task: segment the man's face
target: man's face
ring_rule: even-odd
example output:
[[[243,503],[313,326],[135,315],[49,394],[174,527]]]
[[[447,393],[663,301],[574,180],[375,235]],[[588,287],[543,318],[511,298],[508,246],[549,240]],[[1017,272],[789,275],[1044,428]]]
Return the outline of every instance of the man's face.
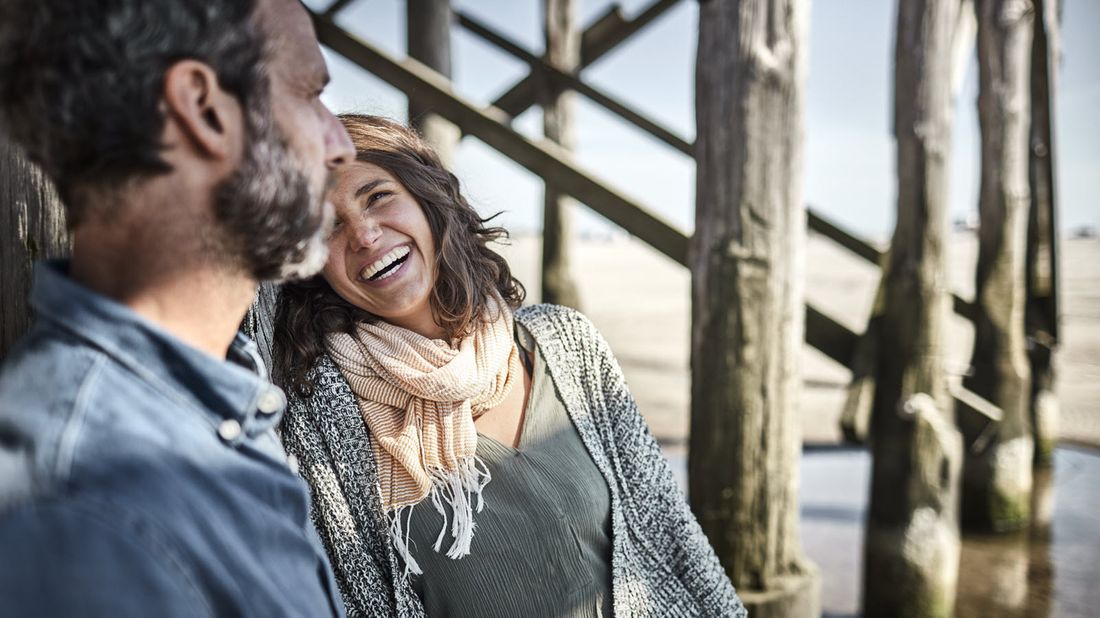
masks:
[[[327,255],[326,239],[333,208],[323,200],[331,171],[340,164],[354,159],[354,150],[344,128],[319,99],[329,76],[308,16],[296,0],[261,0],[257,9],[257,21],[269,42],[267,74],[269,93],[249,102],[245,114],[245,149],[240,167],[216,189],[215,211],[235,247],[231,247],[254,277],[263,281],[308,277],[323,268]]]

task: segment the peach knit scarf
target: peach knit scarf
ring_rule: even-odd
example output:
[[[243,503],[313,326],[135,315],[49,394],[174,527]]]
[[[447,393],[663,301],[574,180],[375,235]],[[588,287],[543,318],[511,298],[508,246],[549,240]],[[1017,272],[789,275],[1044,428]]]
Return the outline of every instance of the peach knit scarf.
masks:
[[[433,548],[438,552],[448,527],[444,503],[452,510],[450,532],[454,540],[446,554],[455,560],[469,554],[474,527],[473,512],[482,510],[482,490],[490,478],[488,469],[476,455],[477,433],[473,420],[502,402],[517,381],[522,380],[523,371],[512,335],[513,317],[506,305],[498,300],[491,316],[455,347],[382,321],[358,324],[354,336],[341,332],[327,336],[327,350],[355,394],[369,432],[376,462],[383,508],[391,517],[391,535],[396,548],[406,561],[406,572],[421,573],[408,545],[408,522],[412,507],[429,496],[436,509],[445,521]]]

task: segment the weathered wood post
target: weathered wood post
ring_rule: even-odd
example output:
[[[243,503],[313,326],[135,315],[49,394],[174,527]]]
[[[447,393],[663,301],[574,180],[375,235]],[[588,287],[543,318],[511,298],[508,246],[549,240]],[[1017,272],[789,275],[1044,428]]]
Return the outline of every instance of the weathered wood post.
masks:
[[[409,56],[450,79],[452,72],[450,33],[453,19],[449,0],[407,0],[406,11],[407,51]],[[434,112],[432,107],[410,97],[408,104],[409,123],[436,149],[445,165],[451,168],[462,132],[457,127]]]
[[[1055,198],[1054,151],[1052,124],[1056,77],[1059,55],[1060,4],[1059,0],[1035,0],[1036,4],[1031,55],[1031,82],[1030,86],[1031,114],[1029,161],[1030,198],[1026,268],[1027,299],[1025,320],[1032,377],[1030,409],[1035,448],[1034,461],[1037,466],[1047,467],[1051,466],[1059,425],[1059,405],[1054,393],[1055,373],[1053,359],[1059,333],[1057,212]]]
[[[30,326],[32,318],[27,301],[32,279],[32,265],[35,260],[61,257],[69,253],[70,243],[64,211],[52,182],[33,164],[26,159],[21,149],[0,133],[0,362],[4,359],[13,344]]]
[[[1029,201],[1028,156],[1030,93],[1029,85],[1033,10],[1031,0],[982,0],[978,2],[979,116],[981,135],[981,174],[979,200],[980,223],[975,306],[975,337],[970,374],[963,384],[1002,409],[1003,418],[985,449],[968,449],[963,475],[962,524],[969,529],[1001,531],[1021,528],[1028,523],[1032,475],[1033,441],[1030,419],[1030,370],[1025,341],[1025,260]]]
[[[947,235],[948,179],[954,102],[952,92],[953,37],[962,4],[957,0],[901,0],[898,5],[895,39],[894,108],[898,193],[896,225],[882,285],[882,311],[874,325],[878,351],[871,425],[872,479],[864,553],[864,615],[870,617],[933,617],[953,615],[959,559],[958,484],[962,461],[962,440],[954,425],[954,407],[943,363],[948,306],[944,249]]]
[[[557,190],[551,180],[545,182],[542,246],[542,268],[541,285],[542,301],[580,308],[579,290],[571,271],[571,245],[573,241],[573,223],[575,204],[571,198]],[[543,0],[544,16],[545,50],[547,62],[560,70],[572,73],[580,64],[581,36],[575,20],[575,0]],[[540,89],[545,137],[571,151],[574,145],[574,92],[560,88],[553,80],[545,77],[540,80]]]
[[[804,311],[803,269],[806,216],[801,196],[804,86],[809,3],[805,0],[710,0],[700,5],[696,68],[697,186],[695,231],[690,250],[692,277],[692,385],[689,480],[691,506],[752,617],[818,617],[820,576],[803,555],[798,534],[798,465],[801,443],[797,410]]]
[[[868,325],[857,344],[851,366],[852,376],[840,422],[841,429],[846,441],[854,443],[864,443],[868,440],[875,390],[875,375],[878,367],[877,350],[878,340],[877,325],[884,308],[884,286],[887,280],[884,276],[879,282],[874,299]],[[976,19],[972,0],[960,0],[955,22],[952,28],[950,81],[952,106],[957,100],[963,86],[968,63],[973,55],[976,33]],[[885,271],[890,261],[890,253],[887,249],[878,265]]]

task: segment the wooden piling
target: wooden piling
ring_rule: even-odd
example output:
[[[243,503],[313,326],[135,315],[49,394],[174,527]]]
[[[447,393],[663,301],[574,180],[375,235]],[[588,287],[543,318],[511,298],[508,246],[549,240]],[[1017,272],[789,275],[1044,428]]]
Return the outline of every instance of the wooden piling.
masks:
[[[407,50],[408,55],[449,79],[452,73],[450,34],[453,19],[449,0],[407,0],[406,11]],[[410,124],[434,147],[447,167],[453,166],[455,154],[461,135],[460,130],[421,99],[410,97],[408,103],[408,116]]]
[[[579,291],[571,270],[571,251],[575,205],[573,199],[561,191],[550,178],[545,180],[542,246],[541,301],[580,308]],[[575,20],[575,0],[543,0],[546,60],[553,67],[567,73],[573,73],[580,65],[581,35]],[[545,137],[570,152],[574,146],[574,92],[560,89],[552,79],[545,78],[540,81],[539,87]]]
[[[954,109],[951,79],[954,34],[959,21],[961,4],[956,0],[899,0],[895,33],[894,118],[898,188],[896,225],[880,291],[880,312],[870,325],[876,342],[875,382],[871,418],[872,479],[864,550],[863,601],[864,617],[928,617],[953,615],[960,549],[957,512],[963,441],[954,426],[954,407],[943,362],[949,297],[946,291],[945,247],[947,232],[949,159]]]
[[[13,344],[31,326],[32,316],[27,302],[32,280],[33,261],[62,257],[70,252],[71,243],[62,206],[53,184],[36,166],[26,159],[21,149],[0,133],[0,235],[0,362],[4,359]]]
[[[1030,203],[1028,225],[1026,281],[1027,295],[1025,318],[1027,341],[1032,377],[1030,416],[1035,443],[1034,464],[1040,467],[1048,467],[1052,464],[1054,447],[1057,442],[1060,412],[1055,390],[1054,356],[1059,334],[1059,298],[1057,212],[1055,199],[1054,152],[1052,121],[1059,50],[1060,4],[1058,0],[1036,0],[1036,16],[1033,21],[1034,34],[1031,53],[1031,111],[1029,161]]]
[[[975,336],[970,373],[963,384],[1001,409],[1003,417],[992,439],[980,450],[969,449],[964,466],[961,520],[968,529],[998,531],[1014,530],[1028,525],[1034,441],[1030,422],[1031,372],[1025,342],[1025,261],[1029,204],[1028,145],[1030,122],[1030,64],[1034,8],[1031,0],[982,0],[978,2],[979,116],[981,135],[981,173],[979,199],[980,222],[975,307]]]
[[[816,568],[804,558],[798,535],[798,465],[801,441],[797,409],[804,310],[803,275],[806,217],[801,191],[805,57],[809,11],[806,0],[711,0],[700,5],[696,74],[697,162],[696,224],[690,251],[692,275],[692,389],[689,461],[689,491],[692,508],[752,616],[818,617],[820,578]]]

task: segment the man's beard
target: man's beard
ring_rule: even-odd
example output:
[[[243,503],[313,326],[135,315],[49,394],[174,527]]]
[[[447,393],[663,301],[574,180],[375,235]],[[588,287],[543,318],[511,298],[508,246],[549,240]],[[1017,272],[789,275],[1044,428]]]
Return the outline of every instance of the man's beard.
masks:
[[[226,254],[237,259],[242,267],[257,280],[284,281],[312,276],[323,268],[328,255],[326,239],[333,217],[332,209],[324,206],[322,191],[313,189],[307,176],[297,164],[281,132],[264,110],[250,110],[246,115],[246,149],[239,168],[215,188],[215,215],[222,228]]]

